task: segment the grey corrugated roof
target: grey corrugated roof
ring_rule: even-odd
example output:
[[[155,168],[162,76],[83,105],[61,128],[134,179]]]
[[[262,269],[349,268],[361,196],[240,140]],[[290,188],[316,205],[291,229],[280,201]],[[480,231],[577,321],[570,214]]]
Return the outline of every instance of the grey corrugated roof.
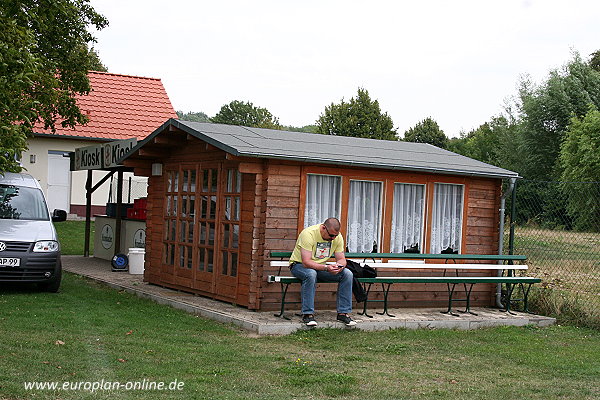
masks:
[[[497,167],[427,144],[359,138],[285,131],[218,124],[193,122],[171,119],[154,133],[157,134],[170,124],[235,156],[244,156],[314,162],[339,165],[414,171],[475,176],[506,178],[518,177],[518,173]]]

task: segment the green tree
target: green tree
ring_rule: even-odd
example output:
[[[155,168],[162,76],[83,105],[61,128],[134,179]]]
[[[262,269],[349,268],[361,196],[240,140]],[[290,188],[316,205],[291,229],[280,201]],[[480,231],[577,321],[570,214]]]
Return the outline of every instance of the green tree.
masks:
[[[600,72],[600,50],[598,50],[590,55],[591,57],[589,64],[593,69],[599,72]]]
[[[356,98],[351,98],[349,102],[345,102],[343,98],[340,103],[327,106],[316,122],[317,126],[317,133],[333,135],[347,136],[387,140],[398,140],[396,131],[393,127],[393,122],[390,116],[386,113],[382,113],[378,101],[371,99],[367,90],[359,88]]]
[[[596,71],[576,53],[572,60],[561,69],[551,71],[549,78],[542,85],[534,85],[529,80],[525,79],[520,82],[519,102],[518,106],[520,113],[524,163],[522,173],[527,179],[548,180],[557,179],[560,175],[560,169],[558,163],[558,158],[562,141],[573,116],[581,117],[587,113],[590,105],[600,106],[600,73]]]
[[[511,119],[509,140],[501,143],[503,160],[500,166],[517,172],[526,179],[518,183],[517,210],[517,223],[531,222],[540,223],[547,227],[563,227],[571,230],[574,222],[567,209],[569,198],[555,185],[549,185],[541,182],[560,180],[562,168],[558,160],[561,145],[573,116],[581,117],[586,114],[591,104],[598,106],[600,102],[600,73],[596,71],[575,52],[573,56],[563,67],[551,70],[548,77],[540,84],[534,84],[527,78],[521,79],[519,83],[520,88],[516,101],[508,106],[508,114]]]
[[[503,115],[492,117],[490,121],[483,124],[476,129],[468,133],[461,133],[460,137],[449,139],[447,149],[465,156],[500,167],[512,170],[518,166],[518,161],[519,157],[518,152],[518,125]]]
[[[265,108],[255,106],[250,102],[244,102],[236,100],[222,106],[220,110],[215,116],[211,118],[211,122],[224,124],[263,128],[274,129],[281,129],[278,118],[275,117]]]
[[[95,37],[87,30],[90,25],[99,30],[109,24],[104,17],[94,11],[87,0],[62,0],[48,1],[26,0],[22,1],[3,1],[0,6],[0,171],[21,171],[16,159],[27,147],[27,139],[37,122],[52,130],[59,119],[62,126],[70,128],[87,120],[76,105],[75,94],[89,94],[90,86],[87,74],[92,67],[94,60],[90,55],[89,44],[95,42]]]
[[[178,118],[181,120],[187,121],[198,122],[210,122],[210,118],[203,112],[189,112],[185,113],[182,111],[177,111]]]
[[[103,64],[95,48],[91,47],[88,51],[88,54],[90,58],[90,63],[89,70],[91,71],[108,72],[108,71],[107,67]]]
[[[600,181],[600,113],[597,108],[591,107],[587,114],[583,118],[576,117],[572,118],[571,123],[566,133],[564,142],[562,144],[560,154],[560,161],[562,168],[563,191],[567,198],[567,210],[574,220],[576,228],[586,230],[600,230],[600,203],[596,195],[590,195],[591,189],[588,184],[577,183],[575,187],[573,182],[593,182],[597,186]]]
[[[411,128],[404,133],[404,140],[408,142],[424,143],[428,143],[441,148],[446,148],[448,144],[448,139],[435,120],[429,117],[415,125],[415,127]]]
[[[283,129],[289,131],[298,132],[313,133],[317,133],[317,126],[315,125],[307,125],[300,127],[288,126],[284,126]]]

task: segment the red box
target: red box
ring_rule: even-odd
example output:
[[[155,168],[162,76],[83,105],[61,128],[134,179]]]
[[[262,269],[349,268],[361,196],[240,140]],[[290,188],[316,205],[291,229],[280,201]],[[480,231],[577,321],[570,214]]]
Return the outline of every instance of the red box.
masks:
[[[127,212],[127,217],[128,219],[141,220],[146,220],[147,216],[147,212],[146,210],[134,209],[128,209]]]
[[[135,199],[134,202],[133,208],[139,210],[145,210],[147,207],[147,198],[138,198],[140,199]]]
[[[135,219],[136,211],[138,211],[133,208],[128,208],[127,211],[127,218],[130,219]]]

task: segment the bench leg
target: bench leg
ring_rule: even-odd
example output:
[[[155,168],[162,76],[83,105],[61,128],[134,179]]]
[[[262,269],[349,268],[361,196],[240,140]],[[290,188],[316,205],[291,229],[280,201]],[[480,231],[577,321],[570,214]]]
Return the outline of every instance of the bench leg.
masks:
[[[529,309],[528,308],[528,296],[532,285],[531,282],[528,286],[526,291],[524,291],[524,301],[523,299],[524,312],[529,313],[530,313]]]
[[[508,283],[506,285],[506,299],[505,310],[508,314],[515,315],[517,314],[515,313],[510,311],[510,308],[512,300],[512,295],[516,284],[512,284]]]
[[[468,290],[466,282],[465,284],[464,282],[463,286],[466,300],[469,301],[471,289],[472,289],[472,285]],[[455,277],[460,277],[458,270],[453,271],[455,272]],[[447,284],[447,289],[449,294],[451,292],[450,288],[450,284]],[[469,311],[469,307],[467,304],[467,308],[464,313],[468,312],[472,314],[474,314]],[[446,275],[447,270],[445,269],[444,268],[443,276],[445,277]],[[454,301],[460,301],[458,300],[454,299],[456,300]]]
[[[457,314],[452,312],[452,308],[454,289],[455,291],[456,284],[447,284],[448,288],[448,297],[449,295],[448,303],[448,307],[447,311],[441,311],[441,313],[456,316],[461,316]]]
[[[386,288],[384,283],[382,283],[382,289],[384,293],[384,309],[382,313],[377,312],[377,314],[382,315],[387,315],[391,317],[395,317],[395,315],[393,315],[389,314],[388,307],[388,297],[389,291],[392,285],[392,283],[388,283]]]
[[[467,292],[466,293],[466,307],[464,312],[473,315],[477,316],[477,314],[471,311],[470,310],[470,298],[473,286],[475,285],[473,284],[469,284],[469,287]],[[463,284],[465,285],[465,290],[467,290],[467,287],[466,289],[467,284]]]
[[[282,293],[281,300],[281,304],[280,313],[278,314],[273,314],[277,317],[280,317],[286,319],[286,320],[290,320],[290,318],[285,316],[284,314],[285,304],[285,298],[289,287],[289,283],[285,284],[281,283],[281,295]]]
[[[373,315],[369,315],[367,312],[367,308],[369,295],[372,284],[373,283],[369,283],[367,284],[363,284],[363,290],[365,290],[366,296],[366,298],[363,303],[363,311],[358,313],[359,315],[363,315],[369,318],[373,318]]]
[[[448,307],[447,311],[442,311],[441,313],[459,317],[460,315],[452,312],[452,308],[453,302],[460,301],[466,301],[466,307],[464,313],[468,313],[472,315],[478,315],[470,310],[470,298],[474,284],[473,283],[469,284],[463,284],[464,286],[466,298],[464,299],[454,299],[455,288],[457,284],[448,284],[448,297],[449,295],[448,303]]]

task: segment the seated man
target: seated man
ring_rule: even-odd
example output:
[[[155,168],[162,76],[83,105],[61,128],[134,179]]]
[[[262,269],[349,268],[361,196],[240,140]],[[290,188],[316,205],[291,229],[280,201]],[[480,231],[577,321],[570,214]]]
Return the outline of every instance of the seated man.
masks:
[[[337,301],[337,320],[348,326],[353,326],[357,323],[348,315],[352,310],[352,288],[353,274],[345,268],[346,264],[343,239],[339,233],[341,224],[337,218],[329,218],[322,224],[314,225],[306,228],[300,233],[290,260],[291,273],[297,278],[301,280],[301,291],[303,322],[308,326],[317,326],[314,316],[314,302],[317,280],[324,282],[338,282]],[[336,264],[325,264],[333,254],[336,260]]]

